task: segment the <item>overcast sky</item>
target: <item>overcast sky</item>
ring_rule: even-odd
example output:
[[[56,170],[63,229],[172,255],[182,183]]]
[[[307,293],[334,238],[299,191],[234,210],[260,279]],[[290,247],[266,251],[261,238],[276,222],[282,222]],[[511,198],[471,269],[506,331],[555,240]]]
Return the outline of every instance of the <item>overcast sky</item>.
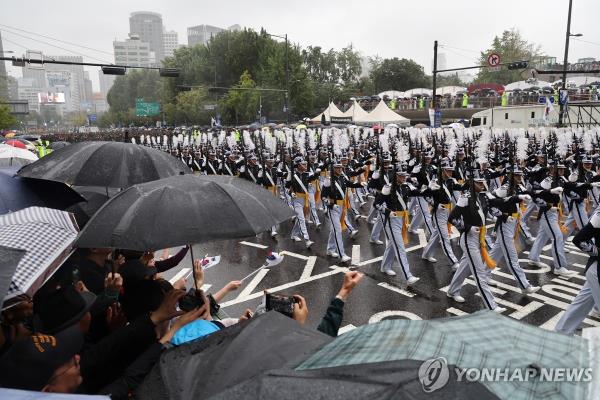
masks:
[[[471,65],[480,51],[488,47],[494,36],[509,28],[518,28],[525,39],[540,45],[545,53],[563,60],[568,0],[440,0],[420,1],[398,0],[311,0],[293,1],[271,0],[234,0],[222,1],[182,0],[105,0],[99,1],[59,0],[47,1],[35,0],[26,2],[1,0],[0,24],[5,50],[13,50],[20,56],[26,48],[40,50],[47,54],[74,54],[40,42],[28,39],[10,32],[14,32],[83,54],[86,61],[114,62],[112,55],[112,40],[126,38],[129,30],[129,14],[134,11],[152,11],[162,14],[164,27],[179,32],[179,43],[187,44],[186,27],[203,24],[225,27],[236,24],[258,30],[262,27],[274,34],[287,34],[291,41],[305,46],[312,45],[338,49],[351,44],[365,55],[378,55],[385,58],[394,57],[413,59],[425,67],[427,73],[431,70],[433,41],[437,39],[441,45],[453,46],[439,49],[446,54],[448,68]],[[571,62],[583,57],[600,58],[600,0],[574,0],[571,32],[585,34],[581,39],[595,44],[572,40],[569,58]],[[17,28],[74,43],[107,53],[80,48],[13,30]],[[97,91],[97,69],[89,69]],[[12,75],[20,76],[19,69],[7,65]]]

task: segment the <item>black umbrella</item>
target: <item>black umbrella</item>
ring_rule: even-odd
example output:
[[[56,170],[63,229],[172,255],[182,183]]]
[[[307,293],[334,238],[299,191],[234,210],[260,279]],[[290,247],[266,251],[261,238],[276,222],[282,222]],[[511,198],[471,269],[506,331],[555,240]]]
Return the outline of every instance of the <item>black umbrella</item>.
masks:
[[[27,178],[22,178],[15,175],[17,168],[0,168],[0,214],[4,214],[33,206],[38,206],[62,210],[80,202],[87,200],[63,183],[58,182]]]
[[[219,239],[226,239],[247,237],[263,232],[293,216],[293,212],[269,191],[255,184],[237,177],[181,175],[167,178],[130,187],[109,200],[94,216],[82,231],[77,243],[78,247],[110,247],[142,251],[159,249]]]
[[[50,143],[49,148],[55,150],[57,150],[61,148],[66,147],[70,145],[70,143],[62,141],[56,141],[58,142],[54,142]]]
[[[20,261],[26,252],[25,250],[13,248],[12,247],[0,246],[0,309],[2,309],[3,301],[6,295],[7,294],[17,267]]]
[[[61,182],[71,185],[122,188],[171,176],[191,172],[188,167],[179,160],[164,152],[147,147],[124,142],[81,142],[56,150],[34,163],[23,167],[18,174],[23,177],[36,178]]]
[[[80,228],[83,228],[94,214],[110,199],[110,197],[115,195],[118,191],[114,189],[107,191],[106,188],[94,187],[72,187],[87,201],[80,202],[70,207],[66,210],[73,213]]]

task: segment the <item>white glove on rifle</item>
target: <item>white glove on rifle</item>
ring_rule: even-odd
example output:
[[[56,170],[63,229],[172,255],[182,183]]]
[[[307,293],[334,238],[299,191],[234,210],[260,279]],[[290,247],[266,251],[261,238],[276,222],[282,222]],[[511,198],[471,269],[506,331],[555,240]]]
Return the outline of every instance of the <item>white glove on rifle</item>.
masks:
[[[593,187],[600,187],[600,182],[592,182],[591,185]]]
[[[363,188],[367,188],[368,185],[367,182],[361,182],[361,184]]]
[[[240,170],[241,173],[244,173],[246,170],[245,166],[242,165],[239,170]]]
[[[376,180],[379,179],[380,175],[380,173],[377,169],[377,171],[374,171],[372,175],[372,178]]]
[[[391,192],[391,185],[387,184],[383,186],[381,193],[386,196],[390,194]]]
[[[323,184],[324,187],[330,187],[331,185],[331,179],[328,177],[324,179]]]
[[[553,194],[560,195],[563,193],[563,188],[561,187],[556,187],[554,188],[553,188],[549,191]]]
[[[457,202],[457,206],[460,207],[467,207],[468,205],[469,197],[471,197],[467,195],[464,195],[460,196]]]
[[[429,189],[431,189],[433,191],[437,190],[441,188],[435,181],[430,181],[429,186],[428,184]]]
[[[415,165],[412,171],[412,173],[416,174],[420,172],[421,168],[421,165],[419,164],[417,165]]]
[[[369,166],[369,170],[371,171],[375,171],[375,166],[376,165],[372,164],[370,165]]]
[[[315,174],[320,174],[321,173],[321,169],[319,168],[318,167],[315,171]]]
[[[263,176],[263,170],[261,170],[263,169],[259,170],[258,175],[257,173],[258,178],[262,178]]]
[[[532,200],[531,196],[527,194],[523,195],[518,195],[519,200],[530,201]]]

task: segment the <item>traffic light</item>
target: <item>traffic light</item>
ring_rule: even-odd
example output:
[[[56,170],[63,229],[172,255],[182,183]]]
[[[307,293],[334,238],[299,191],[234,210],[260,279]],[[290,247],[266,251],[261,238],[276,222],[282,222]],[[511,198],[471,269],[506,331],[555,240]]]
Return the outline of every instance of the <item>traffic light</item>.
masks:
[[[508,70],[517,70],[526,69],[528,66],[528,61],[516,61],[518,62],[513,62],[508,64]]]
[[[108,66],[103,66],[101,67],[103,74],[108,75],[125,75],[126,71],[126,67]]]
[[[162,77],[170,77],[175,78],[179,77],[180,73],[180,70],[176,68],[160,68],[159,71],[159,75]]]

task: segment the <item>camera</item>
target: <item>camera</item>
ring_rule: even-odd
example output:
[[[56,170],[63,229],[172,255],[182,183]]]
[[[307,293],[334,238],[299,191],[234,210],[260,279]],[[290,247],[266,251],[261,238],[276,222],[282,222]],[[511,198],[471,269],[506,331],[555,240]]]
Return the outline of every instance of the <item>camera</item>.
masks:
[[[267,312],[273,310],[281,313],[293,319],[294,308],[294,304],[298,302],[296,298],[292,296],[287,296],[265,293],[265,308]]]

